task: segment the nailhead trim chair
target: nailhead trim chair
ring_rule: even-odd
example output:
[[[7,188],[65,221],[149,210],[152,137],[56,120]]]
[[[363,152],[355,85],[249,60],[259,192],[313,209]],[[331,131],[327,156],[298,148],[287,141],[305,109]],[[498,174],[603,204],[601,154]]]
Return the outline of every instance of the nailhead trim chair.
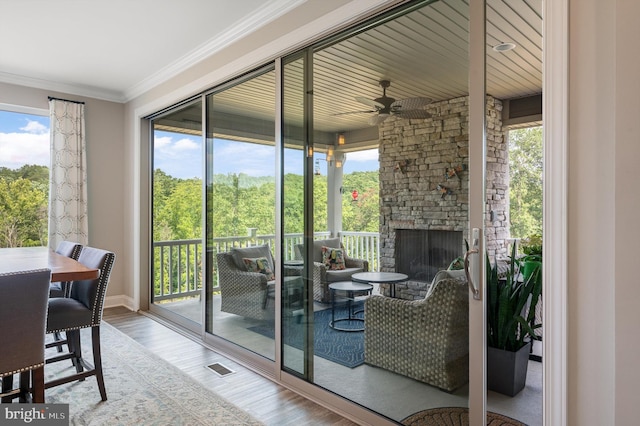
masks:
[[[71,258],[77,261],[83,246],[75,242],[65,241],[60,242],[55,251],[59,254],[63,256]],[[49,296],[50,298],[61,297],[68,297],[69,295],[70,283],[66,282],[56,282],[50,284],[50,291]]]
[[[98,278],[93,280],[72,281],[69,297],[50,299],[47,322],[47,334],[66,332],[66,340],[50,342],[45,347],[56,347],[67,344],[70,352],[46,359],[47,364],[68,359],[72,360],[76,368],[77,373],[45,383],[45,389],[74,381],[82,380],[90,376],[96,376],[98,386],[102,400],[106,401],[107,397],[103,379],[100,346],[100,325],[102,316],[104,300],[110,275],[115,258],[114,253],[96,248],[84,246],[77,261],[87,266],[97,268],[101,271]],[[80,330],[84,328],[91,328],[93,356],[93,366],[82,358],[80,336]]]
[[[51,272],[48,268],[14,273],[0,274],[0,376],[2,380],[2,391],[0,395],[2,402],[9,402],[18,395],[21,401],[26,401],[30,390],[30,381],[32,388],[32,403],[44,403],[44,361],[45,330],[47,311],[47,305]],[[20,389],[13,389],[13,374],[20,374]]]

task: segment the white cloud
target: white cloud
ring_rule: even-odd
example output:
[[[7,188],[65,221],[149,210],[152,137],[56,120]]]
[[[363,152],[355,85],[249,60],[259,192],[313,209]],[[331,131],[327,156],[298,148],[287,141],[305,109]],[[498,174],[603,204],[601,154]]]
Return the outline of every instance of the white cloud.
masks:
[[[370,150],[360,151],[347,153],[347,160],[351,162],[361,162],[374,161],[378,161],[378,149],[372,149]]]
[[[20,128],[20,130],[32,134],[47,134],[48,136],[49,131],[48,127],[36,121],[28,120],[27,125],[23,127]]]
[[[193,141],[194,140],[184,138],[186,139],[181,139],[177,141],[174,145],[174,150],[177,151],[200,150],[200,145]]]
[[[49,166],[50,151],[49,146],[50,142],[48,132],[42,133],[0,133],[0,167],[7,167],[13,169],[19,168],[26,164],[32,164]],[[30,126],[34,129],[38,127],[28,124],[24,129]],[[29,122],[33,123],[39,124],[35,122]]]

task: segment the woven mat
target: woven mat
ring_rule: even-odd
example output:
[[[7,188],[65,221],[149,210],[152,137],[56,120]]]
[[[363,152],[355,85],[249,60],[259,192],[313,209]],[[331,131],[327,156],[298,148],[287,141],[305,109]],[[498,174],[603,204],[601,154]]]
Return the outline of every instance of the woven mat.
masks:
[[[437,408],[420,411],[402,420],[401,424],[407,426],[465,426],[469,425],[468,412],[468,408],[454,407],[448,407],[446,408]],[[526,426],[526,424],[503,415],[491,412],[487,412],[487,426]]]

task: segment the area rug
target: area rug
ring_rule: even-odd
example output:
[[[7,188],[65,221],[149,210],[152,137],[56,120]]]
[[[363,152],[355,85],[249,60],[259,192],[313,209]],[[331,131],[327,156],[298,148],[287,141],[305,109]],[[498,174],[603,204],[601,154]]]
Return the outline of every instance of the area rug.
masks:
[[[262,424],[234,405],[208,389],[172,365],[155,355],[127,336],[103,321],[101,329],[103,368],[108,401],[101,401],[95,377],[90,377],[81,382],[76,382],[47,389],[45,395],[47,403],[69,403],[70,425],[218,425],[258,425]],[[73,371],[70,362],[63,361],[45,366],[46,380]],[[83,330],[82,337],[83,356],[92,361],[90,335]]]
[[[334,330],[329,325],[331,318],[331,309],[314,312],[314,351],[315,355],[350,368],[356,367],[364,363],[364,332],[347,332]],[[283,343],[299,349],[303,349],[303,340],[304,324],[298,322],[297,316],[285,318],[283,322]],[[274,338],[274,325],[271,321],[248,329],[270,338]],[[344,318],[347,314],[346,308],[336,308],[335,318]],[[341,322],[340,326],[346,328],[351,325],[360,327],[364,326],[362,322]],[[361,303],[355,309],[362,309]],[[362,313],[357,315],[362,319]]]
[[[456,407],[445,407],[443,408],[435,408],[421,411],[410,416],[402,420],[401,424],[407,426],[469,426],[468,412],[468,408]],[[497,413],[487,412],[487,426],[527,426],[526,424],[506,416]]]

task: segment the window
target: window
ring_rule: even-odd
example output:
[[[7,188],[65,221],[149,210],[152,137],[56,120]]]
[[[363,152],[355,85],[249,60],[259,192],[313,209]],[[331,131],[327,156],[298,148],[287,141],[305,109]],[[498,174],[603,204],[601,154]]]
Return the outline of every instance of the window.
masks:
[[[47,230],[50,150],[49,135],[49,119],[48,115],[0,110],[0,247],[47,246]],[[46,110],[36,111],[47,114]]]

